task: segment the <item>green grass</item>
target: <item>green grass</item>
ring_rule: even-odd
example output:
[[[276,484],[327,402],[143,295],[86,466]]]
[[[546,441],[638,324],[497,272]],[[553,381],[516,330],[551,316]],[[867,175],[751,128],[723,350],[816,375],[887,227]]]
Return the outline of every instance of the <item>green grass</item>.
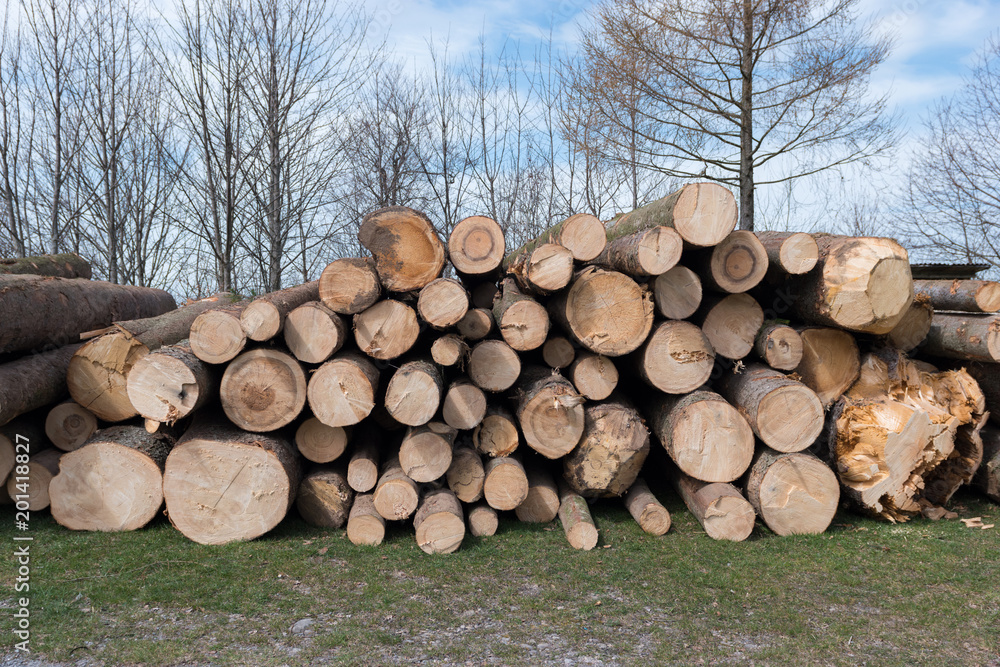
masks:
[[[674,527],[661,539],[643,534],[619,504],[605,501],[593,507],[602,542],[593,552],[578,552],[568,547],[559,524],[527,526],[505,516],[496,537],[469,538],[450,556],[427,556],[416,547],[411,527],[393,526],[381,548],[355,547],[338,531],[319,531],[292,517],[269,536],[253,542],[214,547],[193,544],[162,519],[140,532],[124,534],[87,534],[65,531],[45,515],[32,517],[32,651],[54,661],[124,664],[303,665],[321,661],[348,664],[410,663],[418,660],[519,665],[578,663],[623,664],[958,665],[1000,665],[1000,529],[972,530],[957,521],[917,521],[893,526],[841,512],[826,535],[778,538],[759,526],[750,540],[739,544],[710,541],[689,513],[672,500]],[[973,496],[958,497],[959,514],[1000,523],[1000,509]],[[10,554],[1,565],[8,624],[16,566]],[[292,635],[290,627],[305,616],[317,619],[309,636]],[[6,544],[13,545],[13,516],[0,530]]]

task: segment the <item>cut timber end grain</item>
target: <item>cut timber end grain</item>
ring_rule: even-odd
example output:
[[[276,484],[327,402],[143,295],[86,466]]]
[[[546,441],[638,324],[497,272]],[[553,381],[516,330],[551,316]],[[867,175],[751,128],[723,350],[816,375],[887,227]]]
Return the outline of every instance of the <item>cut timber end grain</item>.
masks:
[[[415,311],[400,301],[388,299],[379,302],[362,312],[354,316],[354,329],[355,339],[359,349],[370,357],[381,360],[389,360],[397,358],[412,348],[419,336],[419,326]]]
[[[669,511],[656,499],[642,478],[638,478],[629,490],[625,500],[626,507],[635,520],[646,533],[658,536],[666,534],[671,526],[671,519]]]
[[[299,486],[296,502],[297,509],[302,518],[310,525],[325,528],[341,528],[347,522],[353,498],[353,492],[346,481],[344,473],[340,468],[325,466],[317,466],[310,470],[303,478]]]
[[[724,483],[706,483],[675,472],[674,483],[685,504],[703,527],[710,538],[718,540],[742,541],[748,538],[752,532],[755,520],[755,513],[753,507],[733,485]]]
[[[308,398],[310,407],[317,418],[328,426],[349,426],[359,422],[371,413],[375,405],[375,398],[378,387],[379,375],[378,371],[368,359],[353,353],[348,353],[327,362],[314,372],[308,383]]]
[[[241,325],[248,338],[257,342],[269,340],[281,332],[286,315],[301,304],[319,299],[319,281],[313,281],[260,296],[249,304],[241,315]]]
[[[321,302],[313,301],[300,305],[287,315],[284,325],[284,340],[289,349],[296,358],[305,363],[321,364],[342,348],[348,336],[347,326],[343,318]]]
[[[547,523],[554,520],[558,514],[560,503],[558,488],[556,483],[548,472],[537,466],[526,466],[526,472],[528,483],[528,493],[526,498],[515,510],[517,518],[522,522],[539,523]]]
[[[445,395],[442,406],[442,419],[450,426],[459,430],[471,430],[481,423],[486,414],[487,400],[485,393],[466,378],[459,378],[450,385]]]
[[[551,230],[559,230],[553,235],[552,242],[560,244],[569,250],[576,261],[590,261],[597,257],[606,246],[606,233],[603,223],[596,217],[590,214],[580,213],[571,216]]]
[[[674,229],[667,227],[654,227],[650,229],[641,230],[625,236],[613,238],[598,257],[593,260],[594,264],[638,278],[661,275],[676,265],[682,256],[683,240]]]
[[[1000,315],[951,314],[934,313],[930,330],[921,349],[923,353],[949,358],[973,361],[994,362],[1000,361]]]
[[[401,443],[398,460],[404,473],[415,482],[422,483],[432,482],[444,476],[451,465],[455,440],[458,432],[446,424],[439,422],[431,422],[424,425],[409,428]]]
[[[63,451],[69,452],[77,449],[89,439],[97,429],[97,419],[92,413],[73,401],[66,401],[55,406],[48,412],[45,422],[45,434],[55,447]]]
[[[521,504],[527,498],[529,487],[525,469],[518,459],[506,457],[497,457],[486,462],[483,495],[490,507],[499,510],[513,510]]]
[[[59,473],[59,462],[63,452],[53,448],[48,448],[32,455],[27,464],[27,475],[11,474],[6,483],[6,489],[9,497],[27,501],[27,511],[41,511],[50,506],[50,499],[49,490],[51,481]],[[27,491],[23,488],[26,483]]]
[[[465,535],[465,523],[461,503],[449,489],[438,489],[426,493],[414,517],[415,536],[418,546],[427,554],[443,554],[452,553],[460,547]]]
[[[840,486],[835,474],[827,465],[811,454],[803,453],[780,453],[764,448],[757,456],[749,471],[746,486],[746,497],[767,526],[777,535],[818,534],[825,531],[836,513],[840,495]]]
[[[617,387],[619,375],[617,368],[612,360],[606,357],[587,352],[580,355],[568,369],[567,376],[581,395],[591,400],[605,400]]]
[[[373,503],[376,510],[385,520],[402,520],[411,516],[418,506],[419,498],[418,485],[404,473],[399,463],[398,456],[387,461],[375,489],[373,496]]]
[[[518,382],[516,415],[526,442],[530,447],[547,458],[556,459],[568,454],[579,441],[584,429],[584,418],[583,399],[568,380],[544,367],[527,367]]]
[[[368,427],[359,427],[358,431],[353,434],[354,449],[348,465],[347,474],[347,480],[352,489],[360,493],[367,493],[375,487],[379,477],[379,470],[381,433],[376,428]]]
[[[447,334],[434,340],[431,346],[431,357],[438,366],[448,367],[457,366],[459,370],[464,370],[467,361],[470,354],[470,349],[468,345],[460,336],[453,334]]]
[[[503,405],[488,405],[486,414],[482,421],[475,429],[473,433],[473,442],[477,451],[486,456],[493,457],[508,456],[516,450],[519,444],[519,433],[514,417]]]
[[[139,359],[128,374],[127,391],[129,402],[143,418],[157,422],[172,424],[195,411],[217,395],[218,378],[214,371],[194,355],[186,340],[176,345],[165,346]]]
[[[290,355],[273,349],[258,349],[244,353],[231,362],[227,367],[220,386],[220,399],[226,415],[234,424],[248,431],[261,432],[273,431],[292,422],[303,409],[307,396],[307,381],[301,364]]]
[[[514,279],[506,279],[503,284],[502,297],[495,302],[493,309],[494,319],[503,338],[516,351],[528,351],[536,349],[544,344],[549,332],[549,316],[544,306],[534,299],[522,293],[517,287]]]
[[[445,248],[428,217],[422,213],[402,206],[394,206],[378,210],[365,216],[358,231],[358,240],[373,256],[380,281],[388,291],[402,293],[419,290],[440,276],[445,264]]]
[[[189,344],[194,354],[205,363],[221,364],[232,360],[244,349],[247,339],[240,320],[241,315],[247,304],[246,302],[208,311],[198,316],[191,325],[189,333]]]
[[[719,299],[711,298],[703,304],[704,314],[701,327],[704,334],[717,354],[730,359],[737,360],[747,356],[753,349],[756,336],[764,320],[763,310],[754,298],[746,294],[732,294]]]
[[[927,298],[934,309],[945,311],[955,311],[993,313],[1000,311],[1000,283],[990,281],[972,280],[914,280],[914,291],[916,296],[922,295]]]
[[[816,327],[799,330],[804,345],[802,359],[795,371],[801,381],[816,393],[825,408],[831,404],[853,384],[860,372],[860,354],[854,338],[850,333],[836,329]]]
[[[974,422],[960,426],[957,430],[954,449],[949,457],[927,475],[924,480],[925,484],[922,495],[921,506],[925,501],[937,507],[942,507],[949,503],[959,488],[972,482],[975,474],[983,462],[984,449],[981,431],[987,420],[987,416],[981,416]]]
[[[417,309],[422,319],[436,329],[445,329],[458,323],[466,314],[469,308],[469,296],[462,284],[455,280],[447,278],[438,278],[421,289],[417,304]]]
[[[454,227],[448,241],[449,258],[456,270],[462,274],[476,276],[491,274],[500,266],[506,253],[505,239],[501,227],[493,219],[482,216],[472,216],[459,221]]]
[[[931,329],[934,313],[933,307],[923,298],[915,299],[897,325],[887,334],[888,343],[900,351],[908,352],[919,346],[927,337]]]
[[[333,427],[325,425],[318,418],[312,417],[301,423],[295,432],[295,445],[304,458],[315,463],[329,463],[340,457],[346,449],[348,438],[346,431],[341,427]]]
[[[585,406],[585,429],[576,447],[563,460],[564,478],[574,491],[586,497],[615,497],[623,495],[633,484],[649,452],[649,432],[637,410],[621,396],[611,400]]]
[[[557,369],[568,368],[573,362],[576,355],[575,349],[571,341],[564,337],[560,336],[556,336],[548,338],[542,348],[542,354],[544,362],[551,367]]]
[[[572,280],[574,259],[572,253],[561,245],[546,243],[530,251],[525,251],[504,261],[509,274],[513,275],[522,289],[533,293],[548,294],[564,288]]]
[[[369,492],[355,496],[348,519],[346,532],[349,540],[355,545],[376,546],[382,543],[385,535],[385,519],[374,509],[373,496]]]
[[[788,371],[794,370],[800,363],[803,355],[803,343],[800,334],[790,326],[774,322],[763,324],[756,336],[754,343],[754,350],[759,357],[774,369]]]
[[[819,249],[816,241],[811,235],[800,232],[756,232],[757,237],[765,248],[769,262],[769,267],[776,272],[792,275],[799,275],[807,273],[813,269],[817,263],[819,255]]]
[[[452,457],[452,462],[446,473],[446,481],[448,486],[462,502],[469,503],[476,502],[482,498],[485,479],[485,469],[481,457],[475,450],[465,446],[456,448]]]
[[[584,550],[592,550],[597,544],[599,535],[590,513],[586,499],[572,491],[568,486],[560,483],[560,506],[558,514],[568,541],[573,548]]]
[[[319,298],[329,308],[337,314],[353,315],[361,312],[375,304],[378,300],[381,292],[381,286],[373,261],[369,259],[351,258],[337,259],[328,265],[321,274],[319,285]]]
[[[521,372],[521,364],[519,355],[505,342],[496,340],[488,340],[478,343],[473,349],[469,360],[468,372],[470,379],[480,388],[489,392],[502,392],[513,386]]]
[[[467,521],[470,533],[475,537],[489,537],[495,534],[499,526],[498,515],[496,511],[483,502],[480,502],[468,509]]]
[[[484,308],[476,308],[468,311],[455,327],[461,336],[470,341],[476,341],[484,338],[492,331],[494,324],[492,312]]]
[[[739,230],[733,232],[712,249],[707,270],[704,275],[707,281],[715,287],[725,292],[734,293],[743,293],[759,284],[767,272],[768,260],[766,251],[753,233],[745,230]]]
[[[637,352],[633,359],[643,380],[661,391],[672,394],[682,394],[695,390],[707,381],[714,367],[715,351],[699,327],[687,321],[670,320],[659,324],[643,347]]]
[[[384,404],[387,411],[399,423],[410,426],[417,426],[427,423],[438,411],[444,388],[440,369],[430,361],[425,359],[415,359],[401,365],[392,376],[386,389]]]
[[[657,311],[666,318],[680,320],[688,318],[698,310],[702,299],[702,289],[701,280],[695,272],[685,266],[676,266],[658,277],[652,282],[652,289]]]
[[[611,230],[623,233],[662,225],[674,228],[684,240],[694,246],[709,247],[717,245],[737,226],[737,205],[734,197],[728,189],[715,183],[698,183],[684,186],[680,191],[624,215],[616,221]]]

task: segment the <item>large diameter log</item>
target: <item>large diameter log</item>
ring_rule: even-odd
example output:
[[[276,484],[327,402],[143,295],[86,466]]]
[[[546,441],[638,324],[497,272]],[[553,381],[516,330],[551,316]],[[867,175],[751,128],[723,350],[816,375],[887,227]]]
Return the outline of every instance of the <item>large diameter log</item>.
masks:
[[[734,360],[742,359],[750,353],[754,347],[756,336],[764,320],[763,310],[754,298],[746,294],[731,294],[719,299],[711,298],[703,302],[702,317],[698,317],[702,331],[718,355]]]
[[[916,348],[924,342],[930,332],[934,315],[934,310],[929,301],[918,295],[897,324],[886,336],[887,340],[892,347],[904,352],[908,352]]]
[[[591,262],[595,265],[617,271],[638,279],[661,275],[675,266],[680,259],[683,249],[683,239],[674,229],[667,227],[654,227],[611,239],[599,256]]]
[[[356,495],[349,514],[346,531],[349,540],[355,545],[376,546],[382,543],[385,535],[385,520],[375,509],[373,501],[373,495],[368,492]]]
[[[711,249],[699,252],[698,257],[701,269],[700,273],[706,285],[716,290],[729,293],[743,293],[758,285],[766,275],[768,266],[767,252],[752,231],[738,230],[733,232]]]
[[[708,483],[694,479],[682,473],[675,473],[672,479],[678,492],[685,504],[702,526],[710,538],[718,540],[742,541],[748,538],[752,532],[755,521],[755,513],[752,506],[733,485],[726,483]]]
[[[836,329],[817,327],[799,329],[803,345],[802,359],[794,371],[800,380],[817,394],[825,409],[829,406],[855,382],[860,372],[860,355],[856,341],[850,333]]]
[[[991,281],[973,280],[914,280],[914,288],[915,298],[922,295],[927,298],[934,309],[942,311],[958,311],[974,313],[1000,313],[1000,283]]]
[[[635,481],[649,452],[649,433],[638,411],[623,397],[614,397],[608,401],[587,405],[584,410],[585,416],[584,431],[576,447],[563,460],[564,478],[573,490],[585,497],[616,497],[625,494]]]
[[[480,424],[476,427],[473,433],[473,442],[477,451],[485,456],[494,457],[510,456],[517,449],[520,441],[518,429],[513,414],[503,406],[498,404],[487,405],[487,412]]]
[[[638,478],[629,490],[625,500],[626,508],[645,533],[658,536],[666,534],[671,526],[671,519],[669,511],[663,506],[649,489],[647,484],[642,478]]]
[[[763,448],[756,457],[748,473],[746,484],[746,497],[766,525],[777,535],[818,534],[826,531],[836,512],[840,496],[840,486],[836,476],[830,467],[814,456],[805,452],[791,453],[782,453]]]
[[[681,472],[704,482],[730,482],[739,478],[750,465],[754,452],[754,434],[744,418],[721,396],[711,391],[697,391],[683,396],[659,395],[647,400],[643,405],[643,412],[651,431],[658,439]]]
[[[514,277],[520,287],[527,292],[535,294],[546,295],[562,289],[569,284],[573,274],[573,255],[567,248],[557,244],[546,243],[530,249],[522,249],[507,257],[503,265],[506,273]]]
[[[393,457],[386,462],[373,494],[373,503],[377,512],[386,520],[402,520],[408,518],[416,511],[419,501],[419,490],[417,484],[405,474],[399,462],[398,457]]]
[[[568,454],[578,443],[584,430],[584,418],[583,399],[570,382],[550,369],[539,366],[525,368],[518,383],[516,415],[526,442],[530,447],[547,458],[556,459]]]
[[[430,422],[423,425],[408,428],[400,446],[398,459],[403,472],[412,480],[419,483],[433,482],[446,474],[452,463],[454,444],[458,432],[446,424],[439,422]]]
[[[671,227],[677,231],[684,241],[694,246],[706,247],[715,246],[734,230],[738,221],[736,200],[729,190],[715,183],[698,183],[686,185],[679,191],[620,217],[609,229],[609,233],[623,235],[634,231],[660,226]]]
[[[195,423],[183,436],[167,457],[163,479],[163,493],[170,522],[187,537],[195,542],[214,545],[254,539],[270,531],[285,517],[294,502],[301,475],[298,459],[290,442],[277,434],[249,433],[221,420],[206,420]]]
[[[219,392],[222,406],[228,418],[237,426],[247,431],[260,432],[274,431],[292,422],[304,408],[307,397],[307,379],[300,363],[289,354],[273,349],[257,349],[243,353],[228,365],[221,381]]]
[[[597,545],[599,534],[588,507],[586,499],[573,491],[568,485],[560,484],[560,504],[558,515],[568,541],[573,548],[588,551],[593,549]]]
[[[459,273],[469,276],[485,276],[493,274],[499,267],[506,253],[505,240],[501,226],[493,219],[483,216],[470,216],[456,223],[449,237],[448,244],[449,259]]]
[[[546,341],[542,347],[542,351],[543,361],[549,366],[555,369],[569,368],[576,356],[576,351],[571,341],[562,336],[550,336]]]
[[[631,359],[641,378],[652,387],[671,394],[682,394],[695,390],[708,380],[714,367],[715,351],[699,327],[689,322],[676,320],[668,320],[657,325],[649,339]]]
[[[560,498],[557,484],[550,474],[539,466],[531,465],[526,467],[526,474],[528,482],[528,493],[525,499],[515,510],[516,515],[520,521],[532,523],[549,523],[557,517],[560,504]]]
[[[962,485],[970,484],[983,461],[984,450],[981,432],[988,417],[982,415],[977,422],[963,425],[957,428],[954,451],[925,477],[922,500],[937,507],[942,507],[949,503],[954,495]]]
[[[504,392],[515,384],[521,372],[521,363],[519,355],[505,342],[497,340],[486,340],[480,342],[473,348],[468,365],[468,376],[479,387],[485,391],[492,392]]]
[[[824,410],[818,396],[804,384],[762,364],[751,363],[738,373],[725,373],[715,385],[721,395],[731,404],[736,407],[759,438],[769,447],[779,452],[799,452],[811,446],[822,432],[824,424]]]
[[[515,281],[509,278],[504,280],[501,297],[495,303],[493,307],[494,319],[503,339],[515,350],[523,352],[536,349],[545,343],[549,332],[549,316],[544,306],[518,289]]]
[[[482,501],[477,503],[468,509],[467,518],[469,532],[475,537],[489,537],[495,534],[499,525],[498,512]]]
[[[995,503],[1000,503],[1000,429],[988,424],[980,431],[983,447],[983,460],[972,481],[976,487]]]
[[[311,417],[301,423],[296,430],[294,440],[297,449],[304,458],[314,463],[323,464],[332,462],[339,458],[345,451],[348,443],[348,435],[344,428],[328,426],[315,417]]]
[[[472,503],[482,499],[485,480],[485,470],[480,454],[470,447],[463,446],[456,448],[453,454],[451,464],[446,473],[446,481],[449,489],[464,503]]]
[[[287,315],[294,309],[305,303],[319,299],[319,281],[312,281],[263,295],[253,300],[241,314],[241,326],[249,339],[258,342],[269,340],[281,332]]]
[[[371,361],[356,353],[344,353],[324,364],[314,372],[309,380],[307,392],[309,405],[313,413],[320,421],[329,426],[349,426],[359,422],[370,414],[374,408],[379,380],[379,372]]]
[[[66,278],[73,278],[92,279],[92,269],[89,262],[75,253],[62,253],[20,258],[0,259],[0,275],[16,275],[25,274]]]
[[[0,425],[6,424],[18,416],[56,402],[66,396],[66,374],[71,359],[81,344],[73,344],[44,353],[28,355],[16,360],[0,365]]]
[[[381,360],[389,360],[397,358],[411,349],[417,340],[420,330],[415,311],[409,306],[397,300],[388,299],[379,302],[362,312],[354,316],[354,333],[358,348],[370,357]]]
[[[73,530],[112,532],[137,530],[151,521],[163,506],[162,475],[166,459],[174,444],[174,439],[161,433],[150,434],[139,426],[116,426],[101,430],[83,446],[60,458],[59,474],[53,478],[49,488],[52,516],[61,525]]]
[[[428,359],[419,358],[402,364],[395,372],[387,385],[384,401],[385,408],[394,419],[404,425],[417,426],[428,423],[437,412],[443,395],[444,385],[440,369]]]
[[[165,346],[139,359],[128,374],[126,386],[128,400],[137,413],[146,419],[171,424],[191,414],[217,395],[218,381],[217,374],[194,354],[188,341],[182,341],[178,344]]]
[[[588,352],[580,355],[569,367],[567,377],[581,395],[590,400],[603,400],[609,397],[618,385],[619,374],[616,366],[612,360],[601,355],[596,355]]]
[[[438,278],[421,289],[418,297],[417,308],[419,314],[422,319],[436,329],[446,329],[455,325],[464,317],[469,308],[469,294],[459,281],[448,278]]]
[[[801,275],[809,272],[816,266],[819,256],[819,247],[812,235],[800,232],[783,232],[764,231],[755,233],[765,250],[767,255],[769,267],[773,272],[791,275]]]
[[[934,312],[930,329],[921,349],[923,353],[947,358],[986,362],[1000,362],[1000,315],[949,314]]]
[[[374,428],[365,428],[359,427],[359,432],[354,434],[354,450],[348,463],[347,480],[352,489],[359,493],[366,493],[372,490],[376,486],[379,476],[380,451],[379,442],[379,432]]]
[[[442,417],[445,423],[458,430],[471,430],[480,424],[486,415],[487,405],[486,394],[467,378],[462,377],[452,382],[445,395],[442,405]]]
[[[440,276],[445,265],[446,255],[444,245],[438,236],[430,219],[422,213],[402,206],[392,206],[375,211],[364,217],[358,232],[358,240],[372,254],[380,281],[388,291],[401,293],[419,290]]]
[[[330,263],[322,272],[319,282],[319,299],[334,312],[343,315],[355,315],[374,305],[381,295],[381,284],[372,259],[350,258],[342,258]]]
[[[305,363],[314,364],[322,363],[339,351],[346,341],[348,333],[346,324],[341,316],[319,301],[311,301],[300,305],[289,312],[284,323],[284,340],[288,348],[297,359]]]
[[[777,370],[792,371],[800,364],[803,353],[803,344],[801,336],[794,328],[779,322],[771,321],[763,324],[757,333],[754,342],[754,353],[768,365]]]
[[[518,459],[510,457],[497,457],[486,462],[483,490],[483,496],[489,506],[497,510],[513,510],[526,500],[529,488],[527,476],[523,465]]]
[[[702,287],[701,280],[695,272],[684,266],[678,265],[663,274],[656,277],[651,283],[654,300],[657,310],[664,318],[681,320],[689,318],[697,311],[700,306],[702,298]]]
[[[80,341],[79,334],[109,326],[114,321],[153,317],[175,309],[177,304],[168,292],[153,288],[118,285],[101,281],[25,275],[0,275],[0,320],[5,324],[0,331],[0,353],[30,350],[53,345],[64,345]]]
[[[49,440],[56,448],[67,452],[75,450],[82,446],[97,430],[97,419],[92,413],[73,401],[66,401],[55,406],[48,412],[45,422],[45,433]]]
[[[228,306],[211,309],[199,315],[191,324],[188,337],[191,348],[194,354],[205,363],[222,364],[232,360],[245,348],[247,339],[240,320],[243,311],[249,302],[243,301]]]
[[[456,367],[460,370],[464,370],[471,351],[468,345],[461,336],[454,334],[447,334],[434,340],[431,346],[431,357],[436,364],[443,367]]]
[[[443,554],[452,553],[460,547],[465,535],[465,522],[461,504],[454,494],[448,489],[440,489],[426,492],[414,516],[415,537],[418,545],[423,552],[430,554]]]
[[[300,515],[308,524],[323,528],[341,528],[347,522],[353,499],[353,491],[347,483],[344,471],[340,467],[326,466],[315,466],[304,475],[299,485],[296,501],[296,507]]]
[[[588,266],[577,274],[570,288],[549,301],[549,313],[576,342],[592,352],[612,357],[624,355],[637,349],[648,337],[653,323],[653,306],[652,297],[647,287],[639,284],[624,274]]]
[[[44,510],[50,506],[50,484],[52,480],[59,472],[59,462],[64,452],[51,447],[37,452],[31,455],[27,463],[17,463],[6,481],[6,490],[9,497],[15,501],[20,512],[22,503],[26,503],[28,512]]]

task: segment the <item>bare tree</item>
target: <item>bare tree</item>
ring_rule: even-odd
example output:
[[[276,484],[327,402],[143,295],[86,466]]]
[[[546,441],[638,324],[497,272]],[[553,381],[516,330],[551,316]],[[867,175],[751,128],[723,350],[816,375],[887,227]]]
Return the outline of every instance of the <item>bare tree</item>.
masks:
[[[0,196],[2,200],[2,217],[5,243],[2,249],[4,253],[24,257],[34,248],[32,235],[36,231],[28,214],[28,206],[33,186],[33,171],[30,167],[35,135],[34,115],[30,106],[28,64],[24,62],[25,46],[20,30],[12,29],[8,21],[9,17],[5,12],[2,40],[0,44],[0,180]]]

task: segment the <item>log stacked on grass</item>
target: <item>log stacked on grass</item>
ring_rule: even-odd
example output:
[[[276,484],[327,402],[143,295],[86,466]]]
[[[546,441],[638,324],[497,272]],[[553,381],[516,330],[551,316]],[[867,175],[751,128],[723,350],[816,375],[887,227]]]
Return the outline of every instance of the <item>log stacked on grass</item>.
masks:
[[[193,353],[189,341],[182,341],[177,344],[165,346],[139,359],[129,372],[126,385],[128,401],[137,413],[147,420],[170,424],[186,417],[216,397],[218,393],[218,374]]]
[[[671,478],[675,487],[685,504],[704,529],[709,537],[717,540],[742,541],[748,538],[752,532],[755,521],[755,513],[753,507],[732,484],[718,482],[710,483],[698,480],[675,470]]]
[[[372,255],[380,282],[387,291],[401,293],[419,290],[440,276],[446,261],[445,248],[428,217],[422,213],[402,206],[394,206],[377,210],[364,217],[358,232],[358,240]]]
[[[956,433],[955,446],[951,454],[925,477],[925,484],[920,502],[922,506],[942,507],[948,503],[961,486],[971,483],[977,471],[983,462],[984,450],[981,431],[988,419],[984,414],[975,422],[959,426]]]
[[[632,358],[632,363],[641,378],[652,387],[669,394],[684,394],[695,390],[708,380],[714,367],[716,353],[700,328],[688,321],[668,320],[657,325],[642,347]]]
[[[477,451],[486,456],[493,457],[508,456],[518,449],[520,438],[517,423],[513,414],[503,404],[492,404],[487,407],[486,415],[473,432],[473,442]]]
[[[758,453],[748,473],[745,487],[747,499],[767,526],[777,535],[818,534],[825,531],[836,513],[840,495],[840,486],[836,476],[830,467],[811,454],[803,452],[779,452],[763,447]]]
[[[375,510],[372,493],[361,493],[356,495],[350,509],[346,530],[347,537],[354,545],[377,546],[383,541],[385,534],[385,519]]]
[[[287,316],[291,311],[305,303],[319,299],[319,281],[313,281],[266,294],[254,299],[241,314],[241,325],[249,340],[260,342],[269,340],[281,332]]]
[[[468,508],[467,517],[469,532],[475,537],[488,537],[495,534],[499,525],[499,520],[497,511],[484,502],[481,501]]]
[[[819,247],[812,235],[800,232],[780,232],[764,231],[755,233],[765,250],[768,260],[769,271],[774,274],[800,275],[808,273],[816,266],[819,258]]]
[[[68,452],[80,448],[96,431],[98,426],[97,419],[93,414],[72,400],[56,404],[48,413],[45,420],[45,433],[50,442],[58,449]]]
[[[560,499],[558,486],[550,474],[543,467],[536,465],[530,465],[525,468],[528,482],[528,493],[525,499],[515,510],[516,515],[520,521],[532,523],[547,523],[552,521],[557,517],[560,505]]]
[[[568,541],[573,548],[587,551],[596,547],[599,538],[599,534],[590,512],[586,499],[576,493],[567,485],[561,483],[559,488],[560,500],[558,515]]]
[[[296,430],[294,440],[297,449],[304,458],[314,463],[323,464],[335,461],[345,452],[348,441],[348,434],[344,428],[327,426],[315,417],[310,417],[302,422]]]
[[[340,467],[321,465],[312,468],[304,475],[299,485],[296,500],[296,508],[304,520],[311,525],[323,528],[340,528],[347,522],[353,500],[353,491],[347,483],[345,471]]]
[[[51,480],[59,473],[59,462],[64,453],[57,449],[49,447],[31,455],[27,464],[17,464],[6,482],[6,490],[9,496],[19,500],[23,497],[27,504],[27,511],[42,511],[50,506],[50,496],[49,492]],[[21,469],[22,465],[26,468],[23,474]]]
[[[0,428],[0,486],[6,481],[18,461],[23,465],[25,455],[32,456],[51,447],[42,425],[41,415],[37,412],[21,416]]]
[[[26,274],[51,277],[91,279],[92,275],[91,263],[75,253],[62,253],[19,258],[0,259],[0,275],[19,275]]]
[[[414,524],[416,541],[421,550],[429,554],[450,554],[459,548],[464,538],[465,530],[465,522],[461,504],[454,494],[448,489],[439,489],[426,492],[414,516]]]
[[[474,503],[482,498],[485,479],[485,469],[479,453],[467,446],[460,446],[455,449],[451,460],[451,464],[446,473],[446,479],[448,487],[462,503]]]
[[[61,347],[48,352],[28,355],[0,365],[0,425],[6,424],[15,418],[36,409],[55,403],[67,395],[66,376],[70,360],[81,345],[80,343]]]
[[[649,489],[647,484],[642,478],[638,478],[630,488],[625,499],[626,506],[633,518],[646,533],[659,536],[667,533],[671,525],[671,519],[669,511],[661,504]]]
[[[379,433],[377,429],[367,424],[359,428],[358,432],[354,434],[354,450],[348,463],[347,476],[348,483],[352,489],[359,493],[366,493],[374,489],[379,477],[380,450]]]
[[[914,280],[915,297],[924,296],[935,310],[944,311],[959,311],[973,313],[1000,313],[1000,283],[991,281],[973,280]]]
[[[401,466],[398,456],[394,456],[386,461],[373,493],[373,503],[377,512],[386,520],[402,520],[411,516],[416,510],[419,503],[419,489],[416,483],[406,475]]]
[[[569,453],[575,447],[584,431],[584,421],[583,397],[578,394],[572,384],[560,375],[545,367],[533,366],[526,368],[520,376],[517,387],[517,406],[516,415],[526,443],[533,449],[547,458],[556,459]]]
[[[388,383],[383,401],[385,408],[394,419],[404,425],[417,426],[428,423],[437,412],[444,392],[444,382],[439,368],[428,358],[418,358],[401,364]]]
[[[379,371],[367,357],[356,353],[345,353],[327,362],[314,372],[308,382],[307,394],[309,405],[314,415],[323,423],[329,426],[349,426],[358,423],[370,414],[375,406],[379,380]]]
[[[341,349],[347,339],[348,333],[347,326],[343,318],[320,301],[311,301],[300,305],[287,314],[284,324],[284,341],[290,352],[303,363],[321,364]]]
[[[585,420],[583,432],[574,450],[563,458],[564,478],[572,489],[585,497],[615,497],[624,495],[636,480],[649,452],[649,433],[638,411],[624,396],[614,396],[606,401],[587,405],[584,410]]]
[[[423,425],[408,428],[401,442],[398,459],[403,472],[412,480],[419,483],[433,482],[445,476],[451,465],[457,430],[441,422],[430,422]]]
[[[526,472],[519,459],[512,457],[497,457],[487,461],[484,468],[485,474],[483,489],[483,496],[490,507],[499,510],[514,510],[528,497],[529,485]]]

